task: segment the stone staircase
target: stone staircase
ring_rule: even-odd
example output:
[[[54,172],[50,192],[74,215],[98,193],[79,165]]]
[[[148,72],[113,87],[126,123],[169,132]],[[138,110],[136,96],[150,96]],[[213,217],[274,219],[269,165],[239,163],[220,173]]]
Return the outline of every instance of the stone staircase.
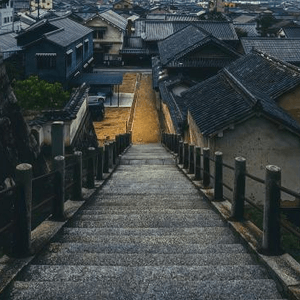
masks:
[[[103,188],[88,202],[24,271],[10,287],[3,299],[164,299],[281,299],[281,295],[267,272],[244,247],[219,216],[201,196],[191,183],[177,168],[172,157],[162,146],[154,144],[132,146],[123,158],[117,170]]]

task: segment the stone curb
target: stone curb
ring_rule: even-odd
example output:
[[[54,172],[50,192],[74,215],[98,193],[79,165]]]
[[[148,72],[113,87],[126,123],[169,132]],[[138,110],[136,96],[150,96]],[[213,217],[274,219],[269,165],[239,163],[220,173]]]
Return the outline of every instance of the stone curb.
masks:
[[[204,189],[200,181],[194,181],[194,175],[188,174],[187,170],[183,169],[183,165],[179,165],[177,162],[177,155],[164,146],[167,151],[173,154],[176,160],[176,165],[181,172],[188,178],[199,191],[202,196],[204,196],[213,207],[228,224],[231,229],[239,236],[250,251],[254,253],[257,258],[267,269],[272,277],[278,284],[279,290],[284,291],[290,300],[300,300],[300,265],[292,256],[287,253],[285,253],[279,256],[266,256],[259,253],[258,250],[261,244],[262,236],[262,231],[250,221],[246,220],[242,222],[234,222],[229,220],[231,213],[231,204],[228,200],[222,201],[213,201],[213,189]]]
[[[104,180],[95,180],[95,188],[91,189],[83,188],[83,201],[76,201],[68,200],[65,202],[65,206],[66,220],[61,222],[56,221],[52,221],[49,219],[47,219],[41,223],[38,227],[33,230],[31,234],[32,242],[32,249],[33,255],[25,258],[12,258],[5,255],[0,258],[0,298],[3,291],[16,277],[35,257],[42,249],[61,229],[75,214],[84,204],[88,202],[97,191],[101,189],[103,185],[107,182],[117,168],[120,162],[121,158],[128,150],[132,146],[128,146],[123,152],[117,159],[116,163],[113,168],[109,169],[109,173],[104,173]]]

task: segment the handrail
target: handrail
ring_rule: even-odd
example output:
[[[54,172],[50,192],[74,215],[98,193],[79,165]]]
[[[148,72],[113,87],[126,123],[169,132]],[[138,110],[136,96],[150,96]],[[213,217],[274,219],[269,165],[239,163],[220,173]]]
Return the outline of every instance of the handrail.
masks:
[[[265,180],[262,179],[253,175],[248,173],[249,172],[245,172],[245,176],[251,179],[260,183],[264,184],[266,183]]]
[[[280,204],[282,200],[281,196],[281,192],[285,193],[298,199],[300,199],[300,193],[287,188],[277,183],[280,182],[281,176],[280,168],[275,166],[271,167],[266,167],[266,179],[263,179],[251,174],[246,171],[246,160],[241,157],[235,159],[235,167],[234,167],[222,162],[222,157],[219,163],[217,157],[212,157],[208,147],[205,151],[205,155],[201,154],[203,158],[203,162],[199,161],[199,165],[195,165],[195,170],[201,170],[203,175],[203,188],[210,188],[209,178],[214,179],[214,201],[220,201],[227,199],[232,202],[232,208],[231,217],[237,222],[243,220],[244,210],[244,202],[246,202],[253,207],[268,217],[268,224],[264,224],[263,234],[268,234],[268,236],[272,236],[272,242],[268,240],[268,244],[263,244],[264,250],[270,255],[277,255],[280,251],[280,234],[277,234],[280,227],[294,235],[295,237],[300,238],[300,229],[296,229],[285,220],[280,220],[280,210],[282,210]],[[263,208],[252,200],[246,197],[245,195],[246,177],[256,182],[266,185],[266,196],[265,200],[267,203]],[[234,188],[231,187],[223,182],[223,169],[225,168],[234,171]],[[173,139],[172,134],[165,134],[162,139],[165,146],[171,150],[169,141]],[[233,193],[232,201],[224,195],[222,187],[224,187]],[[208,161],[214,162],[216,167],[214,176],[211,173],[210,166],[207,162]],[[189,149],[188,145],[183,150],[182,156],[186,159],[186,157],[184,153],[185,149]],[[183,164],[183,168],[187,169],[187,165]],[[277,236],[273,238],[273,232]],[[271,246],[274,242],[276,247]],[[199,153],[194,154],[199,156]]]

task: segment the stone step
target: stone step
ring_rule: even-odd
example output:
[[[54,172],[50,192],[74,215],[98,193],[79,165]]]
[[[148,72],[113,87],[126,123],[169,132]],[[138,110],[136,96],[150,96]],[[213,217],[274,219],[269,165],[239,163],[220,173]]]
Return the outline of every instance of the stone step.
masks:
[[[160,221],[164,219],[173,222],[182,222],[186,221],[195,222],[199,220],[208,219],[219,220],[220,216],[215,212],[209,209],[187,210],[163,209],[159,210],[152,210],[154,211],[146,210],[140,210],[135,213],[125,214],[129,211],[124,210],[123,213],[121,209],[117,211],[121,214],[105,214],[101,213],[101,210],[94,211],[95,213],[91,215],[90,210],[82,210],[76,217],[81,220],[91,220],[99,221],[109,219],[119,222],[130,220],[134,222],[141,219],[145,221],[149,220],[156,221]]]
[[[210,209],[167,209],[163,208],[159,209],[152,208],[146,209],[140,209],[137,207],[133,210],[129,210],[125,208],[120,208],[116,209],[108,208],[92,209],[95,207],[91,206],[86,209],[81,210],[76,216],[76,218],[80,218],[82,220],[100,220],[104,217],[108,218],[111,216],[115,218],[125,215],[128,216],[138,216],[154,218],[162,215],[165,217],[176,217],[174,216],[190,218],[197,215],[206,217],[219,218],[218,214]]]
[[[188,196],[191,195],[197,195],[198,191],[190,188],[190,187],[183,183],[174,185],[174,183],[165,183],[161,182],[156,184],[152,183],[143,182],[137,183],[131,181],[127,184],[123,182],[117,184],[110,180],[102,189],[103,192],[107,192],[115,194],[124,194],[122,195],[131,194],[154,194],[158,197],[165,194],[168,195],[172,194],[175,195],[180,193]]]
[[[239,299],[281,299],[281,296],[277,290],[274,281],[267,279],[245,280],[220,281],[216,280],[190,281],[166,280],[154,280],[150,282],[143,282],[139,283],[122,280],[112,282],[111,279],[101,285],[96,281],[81,282],[65,281],[59,285],[57,281],[51,282],[22,282],[18,281],[13,284],[11,295],[8,299],[15,299],[13,300],[26,299],[44,300],[51,299],[68,299],[72,300],[93,299],[116,299],[120,300],[137,299],[187,299],[191,300],[198,299],[228,299],[232,300]]]
[[[217,255],[213,253],[214,254],[152,254],[140,253],[136,254],[102,253],[70,253],[62,252],[54,253],[44,252],[34,260],[33,264],[40,264],[71,265],[86,265],[109,266],[169,266],[176,265],[197,266],[220,265],[253,265],[255,262],[251,255],[246,253],[221,253]]]
[[[127,156],[126,158],[122,158],[120,161],[120,165],[173,165],[175,164],[175,160],[172,158],[149,158],[143,157],[145,158],[139,157],[134,158],[136,159],[127,159]]]
[[[123,243],[128,244],[134,244],[137,246],[143,245],[156,246],[162,245],[166,246],[175,245],[185,245],[188,247],[189,244],[199,244],[199,246],[207,245],[214,244],[212,245],[221,244],[230,244],[237,243],[238,239],[232,234],[221,235],[215,234],[188,235],[154,236],[146,236],[122,235],[124,236],[116,235],[111,236],[109,235],[90,235],[82,236],[69,234],[69,235],[63,234],[65,235],[58,236],[54,241],[61,242],[66,242],[93,243],[97,243],[105,245],[111,243],[115,243],[119,244]]]
[[[187,236],[210,235],[217,235],[221,236],[225,235],[232,234],[232,232],[226,225],[221,227],[192,227],[186,228],[182,227],[177,228],[173,227],[149,228],[80,228],[64,227],[61,232],[62,235],[76,235],[81,237],[85,236],[89,237],[98,235],[121,236],[155,236],[153,237],[162,236],[179,236],[183,235]]]
[[[30,265],[18,278],[18,280],[31,281],[73,281],[77,282],[84,281],[97,281],[99,285],[106,281],[117,280],[124,280],[124,281],[141,283],[145,281],[151,282],[157,280],[179,280],[192,281],[215,280],[224,281],[234,280],[267,279],[268,275],[264,268],[258,265],[234,266],[227,265],[221,266],[170,266],[155,266],[133,267],[96,266],[72,265],[63,266],[59,265]]]
[[[204,200],[202,196],[200,196],[198,192],[191,194],[186,195],[178,194],[163,194],[159,197],[156,196],[158,195],[144,194],[146,193],[137,194],[115,195],[114,193],[110,193],[104,192],[101,190],[95,199],[89,203],[99,202],[102,200],[106,202],[112,201],[115,202],[121,203],[129,201],[134,201],[139,203],[141,201],[152,201],[153,203],[151,204],[159,203],[163,203],[168,201],[175,202],[183,202],[187,203],[192,202],[204,202],[209,203],[205,200]]]
[[[152,207],[146,208],[137,206],[123,207],[116,207],[118,208],[112,207],[90,206],[77,213],[76,217],[82,220],[85,218],[91,217],[91,220],[95,220],[93,218],[94,216],[113,215],[157,215],[161,214],[172,215],[180,215],[184,216],[193,215],[209,215],[213,216],[215,214],[209,207],[200,209],[188,209],[190,208],[184,209],[156,208]]]
[[[138,254],[140,253],[147,254],[210,254],[214,253],[217,255],[221,253],[246,253],[246,250],[239,244],[210,243],[204,244],[165,244],[135,243],[110,241],[110,239],[105,243],[101,241],[96,243],[95,240],[88,242],[86,240],[82,241],[70,242],[71,239],[66,239],[61,243],[57,242],[51,244],[45,249],[49,252],[55,253],[59,252],[72,253],[103,253]]]
[[[197,227],[195,226],[204,227],[218,227],[225,226],[225,224],[222,220],[217,218],[214,216],[198,216],[200,215],[186,217],[184,216],[169,216],[165,217],[161,215],[154,218],[149,217],[145,215],[131,215],[127,216],[117,215],[110,215],[110,217],[106,216],[99,221],[83,220],[72,220],[65,225],[69,227],[88,228],[113,227],[114,228],[150,228],[173,227],[175,228],[180,227]]]
[[[170,209],[195,209],[210,208],[210,205],[208,203],[200,201],[176,201],[169,200],[171,201],[165,200],[167,201],[160,202],[153,200],[143,200],[139,201],[134,199],[128,199],[122,202],[117,200],[106,201],[103,199],[99,200],[95,200],[91,206],[87,206],[84,210],[93,210],[93,209],[97,210],[108,209],[106,210],[113,209],[125,209],[130,211],[133,210],[137,210],[138,208],[143,209],[163,209],[161,208]]]

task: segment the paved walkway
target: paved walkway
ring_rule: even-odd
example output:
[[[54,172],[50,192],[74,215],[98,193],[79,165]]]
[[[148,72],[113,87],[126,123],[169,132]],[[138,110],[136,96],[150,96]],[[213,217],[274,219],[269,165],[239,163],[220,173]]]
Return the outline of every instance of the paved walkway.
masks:
[[[228,228],[219,216],[201,196],[191,183],[176,167],[172,156],[161,146],[156,143],[146,145],[134,145],[121,160],[121,164],[108,182],[63,229],[61,233],[52,242],[33,262],[14,283],[10,292],[6,299],[133,299],[281,299],[273,280],[269,279],[266,270],[257,263]]]

